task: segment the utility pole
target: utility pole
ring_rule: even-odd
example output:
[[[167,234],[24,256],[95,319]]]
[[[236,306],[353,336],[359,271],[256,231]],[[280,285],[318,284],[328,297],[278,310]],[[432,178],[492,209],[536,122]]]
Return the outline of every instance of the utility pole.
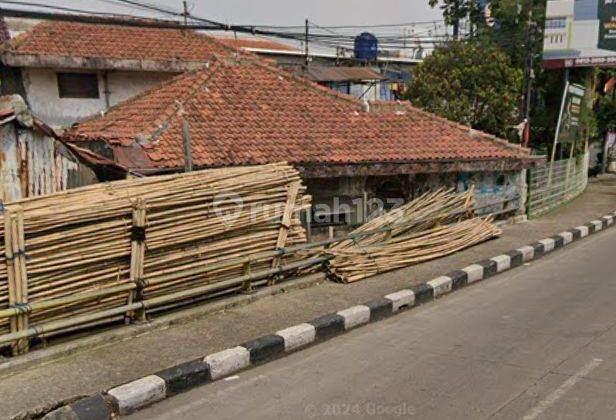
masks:
[[[188,18],[189,14],[188,9],[188,4],[186,0],[184,0],[183,3],[183,12],[184,26],[187,26],[188,24]]]
[[[525,71],[525,91],[522,105],[523,113],[526,123],[522,142],[525,147],[528,145],[530,133],[530,117],[532,92],[535,76],[534,72],[535,40],[535,29],[532,17],[532,4],[530,4],[528,12],[527,37],[527,46],[529,53],[529,55],[525,61],[526,66]]]
[[[182,119],[182,138],[183,144],[184,164],[184,168],[185,172],[190,172],[193,170],[192,153],[191,146],[190,129],[186,111],[182,102],[176,101],[178,108],[178,114]]]
[[[305,63],[307,67],[309,64],[309,21],[307,18],[305,21],[305,37],[304,41],[305,47]]]
[[[183,145],[185,165],[185,172],[191,172],[193,169],[191,144],[189,124],[185,114],[182,122],[182,131]]]

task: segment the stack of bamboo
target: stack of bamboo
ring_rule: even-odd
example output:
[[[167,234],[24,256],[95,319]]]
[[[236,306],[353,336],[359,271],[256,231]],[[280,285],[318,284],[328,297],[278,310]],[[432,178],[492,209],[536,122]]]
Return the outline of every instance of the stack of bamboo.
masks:
[[[249,289],[252,284],[227,286],[225,281],[253,271],[269,269],[296,257],[257,256],[263,253],[305,242],[305,234],[297,215],[311,204],[297,171],[285,163],[260,166],[219,169],[144,178],[95,185],[13,203],[5,207],[4,224],[0,224],[3,248],[0,253],[0,343],[3,335],[52,322],[91,313],[99,313],[139,301],[146,301],[176,293],[178,302],[182,301],[181,291],[212,285],[211,291],[200,296],[232,292],[242,288]],[[27,342],[12,342],[16,353],[27,351]],[[128,311],[118,317],[143,316],[143,312]],[[249,263],[232,263],[240,257],[251,259]],[[10,308],[19,315],[7,316]],[[107,318],[93,317],[100,323]]]
[[[368,222],[351,233],[348,239],[325,251],[334,257],[329,263],[330,274],[334,279],[347,283],[358,281],[385,272],[450,254],[501,234],[500,230],[492,224],[492,217],[480,218],[473,218],[472,214],[473,198],[473,188],[463,194],[457,194],[452,190],[439,190],[427,193],[408,203]]]

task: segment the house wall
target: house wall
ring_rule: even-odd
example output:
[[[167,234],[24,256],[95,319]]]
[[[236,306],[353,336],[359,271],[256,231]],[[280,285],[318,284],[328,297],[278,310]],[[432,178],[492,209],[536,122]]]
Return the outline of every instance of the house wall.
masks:
[[[93,171],[79,162],[62,144],[51,137],[45,136],[33,130],[17,128],[14,124],[6,124],[0,128],[0,199],[4,203],[34,196],[49,194],[67,189],[91,184],[99,181]]]
[[[94,99],[86,98],[59,98],[56,69],[23,68],[22,76],[28,104],[33,114],[48,124],[54,126],[68,126],[78,121],[104,111],[108,108],[105,90],[105,80],[103,71],[98,73],[99,98]],[[141,72],[107,72],[109,105],[112,106],[164,81],[172,77],[173,73]],[[71,72],[75,70],[65,70]]]
[[[471,185],[475,186],[475,200],[476,214],[486,214],[495,212],[501,215],[513,215],[524,213],[526,200],[526,172],[522,171],[415,174],[392,176],[374,176],[327,178],[309,178],[305,180],[309,193],[313,198],[313,218],[312,225],[314,233],[318,236],[320,231],[330,225],[335,225],[339,231],[350,231],[349,225],[357,225],[362,223],[364,214],[373,215],[379,206],[385,210],[413,199],[424,193],[441,187],[454,188],[459,192],[466,191]]]

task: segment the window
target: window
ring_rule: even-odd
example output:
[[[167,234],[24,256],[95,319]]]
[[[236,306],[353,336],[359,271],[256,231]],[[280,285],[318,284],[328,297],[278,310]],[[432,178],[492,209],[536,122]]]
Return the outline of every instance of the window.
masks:
[[[60,99],[61,98],[99,98],[98,75],[95,73],[57,73],[58,89]]]
[[[545,26],[546,29],[564,28],[566,27],[567,19],[566,17],[558,17],[556,18],[550,18],[546,19]]]

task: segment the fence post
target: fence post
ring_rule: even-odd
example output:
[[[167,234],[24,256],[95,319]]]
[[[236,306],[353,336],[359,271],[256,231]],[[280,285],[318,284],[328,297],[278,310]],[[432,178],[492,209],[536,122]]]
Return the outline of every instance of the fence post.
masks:
[[[533,168],[529,168],[528,171],[528,175],[527,196],[527,215],[528,219],[531,219],[532,215],[532,194],[533,188],[532,184],[533,180]]]
[[[241,289],[241,293],[246,294],[251,294],[253,293],[252,282],[249,280],[247,280],[243,282]],[[246,276],[251,274],[251,261],[247,261],[243,266],[242,271],[242,275]]]
[[[283,248],[286,243],[288,232],[290,228],[295,204],[300,187],[300,182],[295,182],[287,186],[287,199],[281,220],[281,225],[276,244],[276,250]],[[274,257],[272,264],[272,268],[276,268],[280,265],[281,257]],[[268,284],[271,285],[275,283],[275,281],[269,281]]]
[[[5,209],[4,215],[5,255],[7,267],[8,283],[9,307],[14,308],[20,311],[10,319],[10,324],[11,332],[17,332],[29,329],[28,301],[28,282],[25,252],[25,245],[23,215],[23,209],[19,206],[15,206],[11,210]],[[12,346],[12,351],[13,355],[23,354],[29,352],[29,340],[25,338],[16,341]]]
[[[143,300],[143,290],[146,286],[142,279],[144,272],[145,249],[146,233],[146,206],[142,198],[138,198],[133,208],[132,217],[131,242],[131,253],[130,280],[135,284],[136,288],[129,292],[128,303],[138,302]],[[146,321],[146,314],[144,309],[140,309],[134,312],[127,312],[125,322],[128,323],[132,320]]]

